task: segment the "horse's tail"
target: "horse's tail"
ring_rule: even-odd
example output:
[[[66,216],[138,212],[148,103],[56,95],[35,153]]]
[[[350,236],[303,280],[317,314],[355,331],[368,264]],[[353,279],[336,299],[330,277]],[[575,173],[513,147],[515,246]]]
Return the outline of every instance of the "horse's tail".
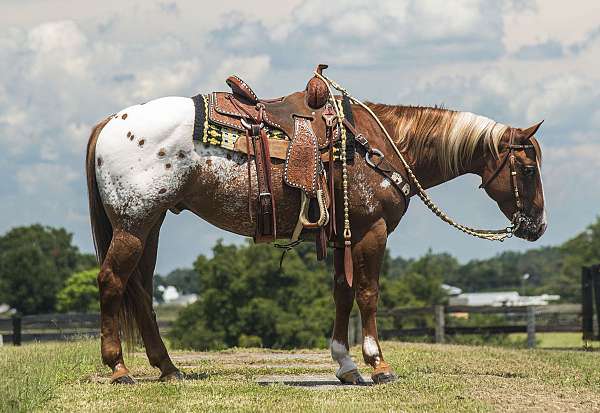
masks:
[[[111,118],[109,117],[99,123],[93,128],[87,145],[86,162],[86,169],[89,209],[93,241],[96,253],[98,264],[101,266],[105,258],[112,239],[113,229],[102,202],[99,191],[96,178],[95,159],[96,145],[99,134]]]
[[[105,125],[111,120],[110,116],[99,123],[93,128],[87,145],[86,162],[86,169],[89,209],[92,233],[98,264],[101,266],[105,259],[113,236],[113,228],[102,202],[96,179],[96,166],[95,155],[97,139]],[[119,316],[121,333],[129,350],[133,349],[133,346],[139,337],[136,327],[135,316],[135,309],[138,299],[148,294],[142,286],[140,273],[138,268],[136,268],[127,283],[124,293]]]

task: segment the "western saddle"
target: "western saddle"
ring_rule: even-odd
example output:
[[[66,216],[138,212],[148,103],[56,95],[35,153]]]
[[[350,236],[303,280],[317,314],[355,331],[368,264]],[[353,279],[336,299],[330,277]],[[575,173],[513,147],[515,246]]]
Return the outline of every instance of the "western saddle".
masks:
[[[317,243],[318,258],[323,258],[326,254],[327,240],[334,238],[337,233],[336,227],[333,171],[334,146],[340,137],[340,129],[335,121],[336,117],[327,84],[316,75],[308,83],[304,91],[296,92],[278,99],[259,99],[246,82],[236,76],[230,76],[226,81],[232,92],[213,92],[207,99],[207,118],[212,123],[244,133],[234,143],[233,149],[254,157],[258,187],[258,198],[256,202],[256,232],[254,238],[256,242],[271,242],[277,238],[276,213],[276,204],[273,194],[273,185],[271,173],[271,158],[285,160],[284,179],[286,184],[301,191],[301,211],[292,241],[297,240],[303,228],[318,230]],[[282,131],[290,139],[269,139],[265,127]],[[308,212],[311,203],[318,208],[318,220],[311,222]],[[318,65],[316,72],[320,74],[328,65]],[[324,168],[328,162],[328,171]]]

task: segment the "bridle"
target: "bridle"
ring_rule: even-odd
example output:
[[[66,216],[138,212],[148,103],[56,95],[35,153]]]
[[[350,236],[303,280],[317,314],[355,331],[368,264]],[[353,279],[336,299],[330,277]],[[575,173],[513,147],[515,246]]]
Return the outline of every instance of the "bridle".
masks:
[[[503,154],[501,161],[490,177],[479,186],[480,189],[484,189],[495,179],[508,163],[510,170],[511,182],[516,206],[516,210],[511,220],[513,227],[513,231],[515,231],[524,223],[529,220],[523,210],[523,204],[518,187],[517,172],[515,157],[515,151],[520,150],[532,149],[536,150],[533,144],[514,144],[515,134],[515,129],[511,129],[509,138],[508,151]],[[536,159],[537,157],[537,150],[536,152]]]

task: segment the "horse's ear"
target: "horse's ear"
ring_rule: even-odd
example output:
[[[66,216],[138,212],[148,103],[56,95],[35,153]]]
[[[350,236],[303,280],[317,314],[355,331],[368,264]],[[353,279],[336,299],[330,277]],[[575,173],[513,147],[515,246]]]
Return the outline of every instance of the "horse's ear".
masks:
[[[542,121],[526,129],[521,130],[520,134],[522,139],[524,140],[524,141],[529,139],[534,136],[534,135],[537,131],[544,121],[543,119]]]

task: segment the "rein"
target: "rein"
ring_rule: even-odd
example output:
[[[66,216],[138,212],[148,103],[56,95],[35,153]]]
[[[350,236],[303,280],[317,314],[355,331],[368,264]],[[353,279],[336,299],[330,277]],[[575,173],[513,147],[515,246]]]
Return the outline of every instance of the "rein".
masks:
[[[513,145],[513,134],[511,137],[509,151],[505,156],[505,158],[493,175],[485,183],[485,185],[489,184],[499,173],[506,163],[506,159],[510,159],[511,174],[513,185],[517,210],[513,216],[511,225],[502,229],[493,230],[472,228],[461,224],[457,222],[445,213],[441,208],[436,205],[426,192],[420,183],[409,164],[399,150],[385,127],[373,111],[361,101],[350,95],[346,89],[342,87],[337,83],[321,73],[314,72],[314,75],[325,81],[327,85],[334,88],[365,109],[377,123],[384,133],[389,142],[405,168],[414,184],[417,189],[417,194],[424,204],[437,216],[443,221],[455,228],[471,236],[492,241],[503,241],[508,238],[512,237],[514,232],[519,228],[524,219],[521,212],[522,204],[519,195],[516,177],[514,150],[529,147],[529,145]]]

